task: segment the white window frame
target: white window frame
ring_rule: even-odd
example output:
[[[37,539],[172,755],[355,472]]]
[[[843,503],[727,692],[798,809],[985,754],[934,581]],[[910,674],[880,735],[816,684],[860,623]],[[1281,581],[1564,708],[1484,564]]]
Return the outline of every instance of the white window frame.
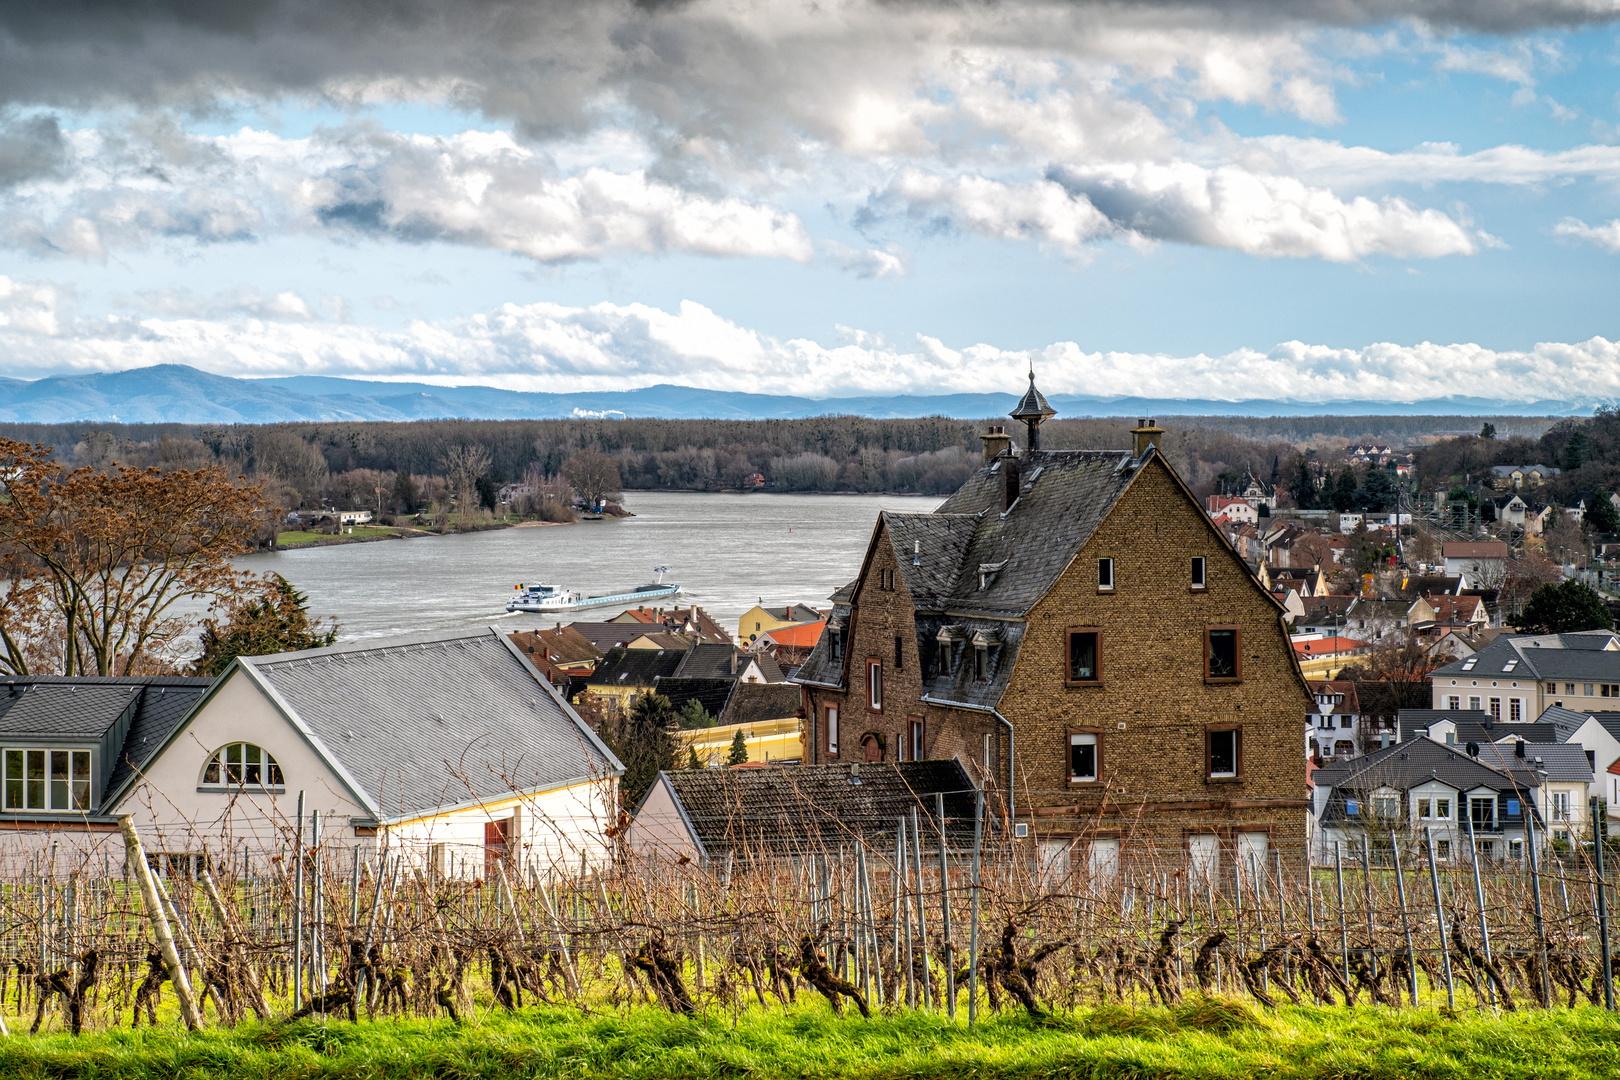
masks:
[[[1098,768],[1100,748],[1100,740],[1098,734],[1091,732],[1077,732],[1069,734],[1069,782],[1074,783],[1095,782],[1100,777]],[[1089,746],[1091,750],[1091,770],[1089,775],[1076,773],[1073,768],[1075,746]]]
[[[869,659],[867,666],[868,700],[869,708],[875,712],[881,712],[883,707],[883,688],[882,661],[878,659]]]
[[[1202,591],[1207,589],[1207,577],[1208,569],[1206,556],[1192,556],[1190,562],[1190,586],[1193,590]]]
[[[91,811],[94,805],[94,769],[91,751],[87,749],[44,747],[4,747],[0,752],[0,806],[5,812],[24,813],[83,813]],[[31,782],[39,784],[39,805],[30,805],[28,767],[29,757],[39,755],[41,778]],[[20,805],[11,800],[11,786],[14,780],[11,771],[13,755],[21,755],[22,776],[14,778],[22,784]],[[61,780],[57,777],[58,754],[63,758]]]
[[[1101,557],[1097,560],[1098,566],[1098,591],[1115,591],[1116,587],[1115,561],[1113,557]]]
[[[825,709],[827,740],[827,752],[832,755],[837,755],[839,751],[839,710],[837,706],[829,705]]]
[[[279,762],[269,751],[260,745],[240,739],[221,746],[206,758],[198,783],[199,790],[214,791],[228,791],[248,789],[277,793],[285,791],[285,775]],[[259,780],[247,779],[250,764],[247,759],[249,747],[259,753],[261,759],[255,764],[259,770]],[[240,770],[241,780],[230,780],[228,776],[233,765]],[[235,748],[241,748],[241,757],[234,764],[230,759],[230,751]],[[217,766],[214,780],[209,778],[210,770]]]

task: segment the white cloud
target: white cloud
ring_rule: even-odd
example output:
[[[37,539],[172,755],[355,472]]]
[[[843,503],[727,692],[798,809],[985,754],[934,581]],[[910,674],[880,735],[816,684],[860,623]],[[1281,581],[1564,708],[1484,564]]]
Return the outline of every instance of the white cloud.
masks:
[[[173,135],[168,141],[124,139],[108,132],[73,132],[76,168],[70,177],[21,183],[0,208],[0,232],[27,251],[101,261],[111,248],[137,248],[172,237],[207,243],[254,240],[274,231],[383,236],[408,242],[443,241],[514,252],[543,262],[600,257],[618,251],[811,259],[814,250],[803,224],[793,213],[734,197],[701,195],[653,180],[641,169],[619,174],[595,166],[559,176],[544,153],[517,144],[509,134],[472,131],[449,137],[409,135],[359,128],[323,132],[306,139],[286,139],[248,129],[223,137]]]
[[[1231,166],[1212,169],[1187,162],[1053,168],[1048,179],[1026,184],[1007,184],[975,175],[948,179],[912,171],[900,176],[874,207],[897,202],[914,214],[934,217],[971,232],[1004,239],[1030,239],[1072,251],[1097,238],[1116,236],[1138,243],[1173,242],[1231,249],[1259,256],[1285,256],[1352,262],[1374,255],[1429,258],[1475,253],[1483,237],[1441,211],[1415,208],[1401,198],[1342,198],[1328,189],[1312,188],[1291,177],[1256,174]]]
[[[1087,351],[1069,341],[1034,350],[1007,350],[987,343],[956,345],[922,334],[909,348],[841,327],[841,343],[771,338],[687,300],[675,312],[640,304],[571,307],[555,304],[507,305],[470,318],[414,323],[400,332],[295,318],[57,318],[61,297],[49,286],[0,278],[0,345],[11,358],[11,373],[26,378],[55,372],[117,370],[159,363],[182,363],[229,375],[321,374],[505,386],[514,389],[557,391],[628,389],[661,383],[820,397],[866,394],[932,394],[1016,388],[1033,360],[1044,392],[1111,397],[1127,395],[1174,399],[1403,402],[1461,397],[1501,400],[1506,386],[1515,400],[1602,401],[1620,397],[1620,343],[1598,338],[1576,343],[1544,343],[1527,350],[1495,351],[1476,344],[1377,344],[1351,349],[1289,341],[1266,351],[1245,348],[1217,356]]]
[[[1598,225],[1589,225],[1578,218],[1565,218],[1554,226],[1554,234],[1560,237],[1592,243],[1611,253],[1620,254],[1620,218]]]

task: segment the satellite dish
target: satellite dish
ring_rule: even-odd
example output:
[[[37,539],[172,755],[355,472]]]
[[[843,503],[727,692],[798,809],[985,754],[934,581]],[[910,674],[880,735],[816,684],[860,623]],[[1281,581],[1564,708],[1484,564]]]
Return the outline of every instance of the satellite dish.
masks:
[[[1471,741],[1466,744],[1466,750],[1470,757],[1478,758],[1480,751],[1480,747],[1477,742]]]

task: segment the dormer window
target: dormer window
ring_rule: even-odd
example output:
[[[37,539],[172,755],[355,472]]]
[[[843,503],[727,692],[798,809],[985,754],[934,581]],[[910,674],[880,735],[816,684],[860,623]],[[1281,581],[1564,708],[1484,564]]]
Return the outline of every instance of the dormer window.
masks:
[[[975,681],[984,682],[990,680],[990,667],[989,648],[984,645],[976,645],[974,650],[975,660]]]
[[[1504,673],[1513,671],[1518,663],[1518,659],[1516,658],[1508,661],[1504,664],[1502,670]]]
[[[281,767],[269,753],[257,745],[243,742],[228,744],[219,750],[210,758],[203,771],[202,786],[233,787],[247,786],[277,788],[284,786],[285,781]]]
[[[1466,671],[1471,671],[1477,663],[1477,657],[1469,657],[1463,661],[1461,670]]]

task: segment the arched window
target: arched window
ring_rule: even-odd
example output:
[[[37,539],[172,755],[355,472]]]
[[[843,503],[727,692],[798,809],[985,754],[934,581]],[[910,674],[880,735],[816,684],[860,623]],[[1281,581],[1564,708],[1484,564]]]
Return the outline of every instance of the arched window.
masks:
[[[272,756],[257,745],[239,742],[228,744],[220,749],[210,758],[203,771],[202,784],[210,786],[239,786],[282,787],[285,782],[281,767]]]

